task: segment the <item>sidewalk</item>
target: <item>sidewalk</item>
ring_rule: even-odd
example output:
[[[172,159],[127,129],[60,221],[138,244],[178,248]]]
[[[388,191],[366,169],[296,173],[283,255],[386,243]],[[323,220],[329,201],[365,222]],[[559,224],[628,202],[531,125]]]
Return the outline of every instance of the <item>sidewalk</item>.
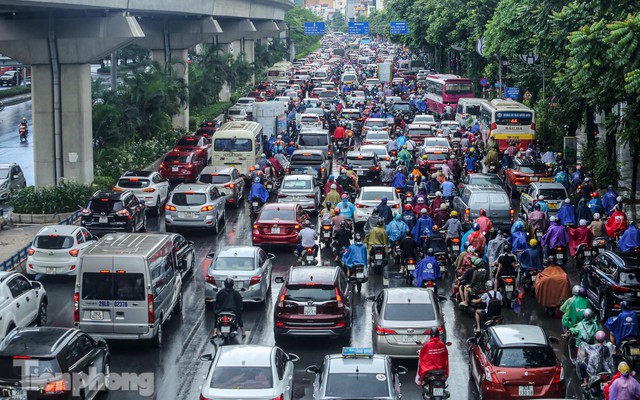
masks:
[[[32,242],[35,236],[40,229],[48,224],[43,225],[7,225],[0,233],[0,264],[14,255],[21,250],[31,242]]]

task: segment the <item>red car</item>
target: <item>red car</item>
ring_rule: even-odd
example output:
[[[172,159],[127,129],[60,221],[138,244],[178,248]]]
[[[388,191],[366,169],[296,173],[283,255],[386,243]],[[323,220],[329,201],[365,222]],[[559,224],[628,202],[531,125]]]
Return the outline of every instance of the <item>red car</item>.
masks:
[[[298,241],[298,234],[309,217],[303,210],[299,204],[270,203],[263,206],[256,220],[253,225],[253,245],[274,244],[297,245]]]
[[[246,94],[248,95],[244,96],[247,97],[255,98],[256,102],[263,102],[267,101],[266,98],[265,93],[261,91],[252,91]]]
[[[495,400],[506,400],[524,398],[566,398],[566,387],[563,366],[556,356],[552,344],[559,344],[558,338],[548,337],[542,328],[535,325],[514,324],[512,325],[497,325],[487,328],[479,338],[472,338],[467,341],[469,345],[470,378],[474,382],[479,393],[478,397]]]
[[[554,179],[547,166],[543,163],[539,161],[532,161],[516,159],[512,168],[507,169],[505,172],[505,176],[506,186],[512,194],[516,191],[521,191],[527,187],[530,182],[554,182]]]
[[[205,166],[204,160],[197,156],[196,152],[172,151],[166,154],[159,168],[159,171],[162,177],[169,180],[171,184],[182,182],[186,182],[191,183],[195,182],[197,177]]]
[[[211,150],[212,148],[211,143],[206,137],[199,135],[195,135],[193,136],[184,136],[178,139],[174,147],[173,151],[180,152],[195,152],[198,157],[206,161],[211,160]]]
[[[195,135],[200,135],[205,137],[210,140],[213,136],[219,126],[218,122],[214,120],[210,121],[207,121],[201,124],[199,129],[195,132]]]

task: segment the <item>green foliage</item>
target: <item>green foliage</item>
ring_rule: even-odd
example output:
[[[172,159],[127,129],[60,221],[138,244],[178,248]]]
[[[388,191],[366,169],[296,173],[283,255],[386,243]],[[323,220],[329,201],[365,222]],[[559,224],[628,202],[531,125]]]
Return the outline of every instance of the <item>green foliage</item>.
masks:
[[[336,10],[333,15],[330,21],[331,27],[331,29],[335,31],[346,32],[347,28],[347,23],[345,15],[340,11]]]
[[[543,99],[535,104],[533,108],[534,108],[536,120],[536,137],[546,145],[550,145],[557,151],[561,151],[566,130],[564,126],[566,116],[558,103],[553,103],[546,99]]]
[[[615,162],[611,162],[606,146],[598,143],[591,143],[582,148],[581,161],[587,170],[591,171],[597,185],[601,188],[607,187],[609,185],[616,185],[620,175],[618,167]]]
[[[16,96],[31,93],[31,85],[26,85],[28,86],[18,86],[10,88],[0,91],[0,99],[2,99]]]
[[[254,47],[254,68],[256,73],[259,73],[263,71],[267,68],[272,66],[276,63],[288,59],[289,52],[284,41],[279,39],[274,39],[270,44],[262,44],[256,43]]]
[[[131,60],[135,63],[148,59],[150,51],[143,47],[134,43],[127,46],[117,51],[116,55],[119,60],[122,60],[124,65],[127,65],[129,60]]]
[[[85,205],[97,189],[94,185],[81,184],[73,181],[63,181],[59,185],[35,188],[35,186],[29,186],[23,189],[19,189],[12,193],[10,203],[13,207],[13,212],[21,214],[51,214],[73,212]]]
[[[98,190],[111,190],[115,184],[117,180],[113,177],[109,176],[94,176],[93,186]]]
[[[285,21],[289,28],[291,40],[295,43],[297,53],[296,58],[299,54],[303,56],[320,47],[320,36],[306,36],[304,33],[304,22],[322,22],[321,18],[303,6],[297,5],[285,12]]]
[[[197,130],[199,126],[203,121],[210,120],[226,112],[229,107],[234,103],[231,102],[218,102],[199,109],[197,111],[191,110],[190,117],[189,127],[191,131]]]

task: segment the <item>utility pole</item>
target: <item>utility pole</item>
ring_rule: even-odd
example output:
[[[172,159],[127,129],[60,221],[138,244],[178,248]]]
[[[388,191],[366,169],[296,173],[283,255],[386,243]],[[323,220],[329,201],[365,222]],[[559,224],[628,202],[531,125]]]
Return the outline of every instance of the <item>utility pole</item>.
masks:
[[[111,90],[115,92],[116,91],[117,81],[117,61],[116,52],[112,52],[111,55],[111,71],[110,69]]]

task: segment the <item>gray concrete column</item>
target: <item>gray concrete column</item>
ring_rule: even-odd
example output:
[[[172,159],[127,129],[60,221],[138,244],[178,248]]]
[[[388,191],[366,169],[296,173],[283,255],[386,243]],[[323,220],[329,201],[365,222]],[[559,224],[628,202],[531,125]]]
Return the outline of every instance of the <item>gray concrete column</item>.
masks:
[[[172,71],[175,77],[183,79],[188,86],[188,49],[172,49],[170,56]],[[184,108],[181,109],[180,113],[172,117],[172,125],[174,129],[180,129],[189,130],[189,106],[187,103]],[[151,50],[151,56],[153,60],[158,62],[164,68],[165,56],[164,50],[160,50]]]

